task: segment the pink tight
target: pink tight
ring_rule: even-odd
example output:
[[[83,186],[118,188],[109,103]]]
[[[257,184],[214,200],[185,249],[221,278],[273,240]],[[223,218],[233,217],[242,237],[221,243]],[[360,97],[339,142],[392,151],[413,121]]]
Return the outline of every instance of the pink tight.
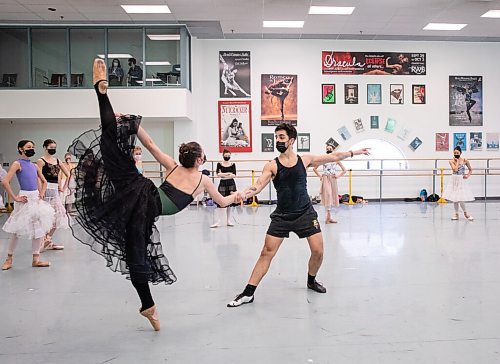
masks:
[[[9,239],[8,252],[7,250],[8,255],[13,255],[13,253],[17,246],[18,242],[19,239],[17,235],[13,234],[12,233],[10,240]],[[32,255],[36,255],[40,254],[40,251],[42,242],[42,238],[38,238],[36,239],[32,239]]]

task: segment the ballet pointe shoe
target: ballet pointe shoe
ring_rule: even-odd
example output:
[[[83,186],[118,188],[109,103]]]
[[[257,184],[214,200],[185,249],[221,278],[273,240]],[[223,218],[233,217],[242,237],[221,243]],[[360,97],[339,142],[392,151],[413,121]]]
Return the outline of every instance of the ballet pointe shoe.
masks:
[[[39,260],[39,254],[34,254],[33,256],[32,267],[50,267],[50,262],[42,261]]]
[[[12,255],[8,255],[3,265],[2,266],[2,270],[8,270],[12,268],[13,262],[13,257]]]
[[[140,310],[140,314],[148,319],[150,322],[155,331],[160,331],[160,323],[156,307],[156,305],[155,305],[145,310],[141,311]]]
[[[459,217],[458,213],[456,213],[452,216],[451,220],[453,220],[454,221],[459,219]]]
[[[464,212],[464,216],[467,220],[472,221],[474,221],[474,218],[466,212]]]
[[[93,68],[93,83],[94,85],[98,83],[98,89],[101,94],[105,94],[107,91],[108,86],[108,82],[106,80],[106,66],[103,60],[98,58],[97,57],[94,61]],[[98,82],[101,81],[103,82]]]

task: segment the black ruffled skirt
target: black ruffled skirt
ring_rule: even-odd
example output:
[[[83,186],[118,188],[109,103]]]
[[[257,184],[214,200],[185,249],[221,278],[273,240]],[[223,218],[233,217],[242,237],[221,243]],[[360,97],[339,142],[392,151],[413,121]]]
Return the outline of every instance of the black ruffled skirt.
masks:
[[[128,279],[143,283],[147,282],[171,284],[177,280],[169,265],[167,258],[163,253],[158,231],[154,224],[161,211],[161,204],[157,189],[152,181],[142,176],[137,170],[132,156],[138,128],[141,120],[140,116],[126,116],[110,121],[103,121],[102,105],[100,105],[102,128],[85,132],[74,140],[68,151],[79,159],[75,172],[76,188],[76,224],[72,227],[73,235],[80,241],[105,258],[108,266],[111,270],[126,275]],[[105,101],[109,104],[106,94],[98,97],[106,97]]]

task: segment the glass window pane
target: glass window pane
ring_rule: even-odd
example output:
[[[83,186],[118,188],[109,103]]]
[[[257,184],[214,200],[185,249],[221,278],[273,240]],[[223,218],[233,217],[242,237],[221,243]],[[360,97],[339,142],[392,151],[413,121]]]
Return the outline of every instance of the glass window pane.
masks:
[[[16,87],[27,88],[29,79],[28,74],[28,50],[27,29],[0,29],[0,50],[9,50],[7,51],[0,51],[0,87]]]
[[[143,52],[142,29],[108,29],[108,68],[109,86],[112,87],[116,86],[141,87],[143,84],[142,56]],[[135,60],[135,64],[129,61],[131,58]],[[118,63],[120,66],[113,66],[113,63]],[[123,79],[121,77],[123,70]]]
[[[58,87],[67,87],[67,69],[68,71],[67,57],[66,29],[32,29],[32,63],[33,85],[35,88]]]
[[[92,87],[92,68],[94,58],[99,57],[104,58],[104,29],[71,29],[70,32],[71,78],[70,87]]]
[[[180,34],[179,29],[171,28],[159,29],[161,28],[151,28],[146,30],[146,35],[145,39],[146,45],[146,60],[144,66],[146,73],[146,86],[152,86],[180,85],[181,79],[180,52]]]

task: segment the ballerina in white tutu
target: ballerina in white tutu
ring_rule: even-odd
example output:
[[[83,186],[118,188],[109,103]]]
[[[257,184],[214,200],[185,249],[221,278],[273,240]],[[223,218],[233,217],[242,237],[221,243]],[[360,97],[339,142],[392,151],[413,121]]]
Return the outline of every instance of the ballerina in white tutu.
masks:
[[[451,220],[458,220],[459,216],[459,206],[463,209],[464,217],[470,221],[475,220],[467,211],[465,202],[470,201],[474,201],[474,197],[465,180],[466,180],[472,175],[472,169],[468,160],[462,157],[462,150],[458,145],[454,150],[454,159],[450,160],[449,163],[452,169],[453,173],[444,191],[443,196],[446,200],[452,201],[454,204],[454,214]],[[465,168],[467,167],[468,171],[469,172],[465,173]]]
[[[60,176],[62,171],[67,180],[70,176],[70,173],[64,164],[62,163],[55,157],[57,145],[55,141],[51,139],[46,139],[43,144],[44,152],[44,156],[37,160],[37,166],[41,171],[47,182],[47,188],[43,199],[51,205],[55,212],[55,220],[52,228],[46,235],[44,240],[42,250],[63,250],[64,246],[53,242],[52,237],[57,229],[65,229],[69,228],[68,217],[59,192],[63,190],[60,186]]]
[[[18,243],[19,236],[26,236],[32,240],[33,267],[46,267],[50,266],[50,262],[40,261],[39,256],[43,237],[51,230],[53,224],[55,212],[51,206],[43,200],[47,183],[40,170],[28,159],[35,154],[34,143],[28,140],[23,140],[18,143],[18,151],[21,156],[18,160],[13,162],[7,174],[2,181],[4,187],[14,201],[14,209],[10,216],[3,227],[4,231],[12,234],[8,245],[7,258],[1,269],[6,270],[12,268],[14,251]],[[15,195],[9,183],[15,174],[17,176],[21,189],[17,195]],[[38,178],[41,182],[39,190]]]

